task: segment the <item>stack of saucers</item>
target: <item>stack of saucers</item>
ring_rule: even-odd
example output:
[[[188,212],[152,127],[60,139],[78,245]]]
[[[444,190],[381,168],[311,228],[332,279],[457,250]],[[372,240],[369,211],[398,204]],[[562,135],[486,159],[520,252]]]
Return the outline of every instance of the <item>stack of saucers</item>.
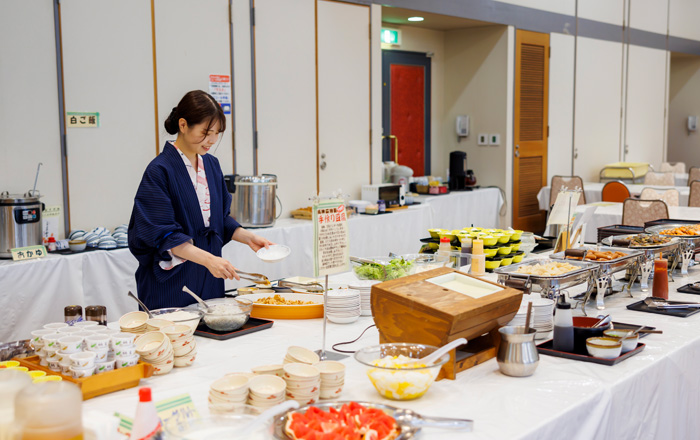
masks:
[[[340,397],[344,385],[345,369],[345,365],[336,361],[322,361],[314,365],[320,372],[321,376],[320,389],[320,399],[334,399]]]
[[[116,227],[111,236],[116,240],[117,246],[120,248],[128,246],[128,226],[125,224],[123,224],[117,227]]]
[[[121,332],[138,334],[142,334],[147,331],[147,327],[148,313],[140,311],[135,312],[130,312],[124,315],[119,319],[119,323]]]
[[[550,299],[525,296],[516,315],[508,325],[513,326],[525,326],[528,303],[532,301],[532,313],[530,327],[537,331],[535,338],[539,340],[549,338],[553,328],[553,311],[554,301]]]
[[[226,409],[238,405],[242,405],[246,403],[248,399],[249,391],[248,387],[249,381],[249,377],[242,375],[227,375],[213,382],[210,388],[208,400],[210,408]]]
[[[149,332],[140,336],[135,340],[136,352],[141,358],[142,361],[152,364],[154,368],[154,375],[164,375],[171,371],[174,365],[174,353],[172,345],[167,335],[161,332]]]
[[[320,396],[321,380],[321,374],[318,368],[311,365],[296,363],[284,364],[284,381],[286,381],[286,395],[288,400],[295,400],[302,406],[311,405],[317,402]]]
[[[379,281],[367,280],[359,280],[348,286],[350,287],[348,288],[356,290],[360,292],[361,304],[361,316],[372,316],[371,305],[371,289],[372,285],[379,283]]]
[[[361,313],[360,291],[352,289],[328,290],[327,308],[326,315],[331,322],[342,324],[351,323],[357,321]]]
[[[159,330],[167,335],[173,348],[174,356],[174,367],[187,367],[192,365],[196,358],[197,353],[196,342],[194,336],[194,328],[188,325],[179,325],[164,326]]]
[[[319,362],[320,360],[319,356],[314,352],[310,350],[303,347],[295,346],[290,346],[288,349],[284,359],[283,364],[294,363],[302,363],[312,365]]]
[[[259,375],[250,379],[248,385],[249,389],[248,404],[261,409],[266,409],[276,405],[284,401],[287,387],[285,380],[275,375]]]

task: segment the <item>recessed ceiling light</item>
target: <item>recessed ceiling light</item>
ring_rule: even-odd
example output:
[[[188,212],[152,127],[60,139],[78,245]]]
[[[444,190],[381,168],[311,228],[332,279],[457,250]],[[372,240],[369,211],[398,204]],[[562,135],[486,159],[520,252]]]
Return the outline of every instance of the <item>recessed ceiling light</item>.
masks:
[[[420,22],[424,20],[424,17],[416,16],[412,17],[410,17],[406,20],[413,22]]]

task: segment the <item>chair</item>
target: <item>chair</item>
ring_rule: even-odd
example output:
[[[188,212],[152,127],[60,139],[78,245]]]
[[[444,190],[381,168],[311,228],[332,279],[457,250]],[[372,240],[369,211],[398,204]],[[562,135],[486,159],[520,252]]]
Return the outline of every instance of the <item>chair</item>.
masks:
[[[644,182],[645,185],[664,186],[675,186],[675,181],[674,174],[669,172],[661,173],[649,172],[645,175]]]
[[[665,189],[643,188],[640,194],[640,199],[647,200],[661,200],[665,202],[669,206],[679,206],[680,198],[680,194],[678,190],[674,188],[670,189]]]
[[[677,163],[663,162],[660,168],[660,172],[669,172],[682,174],[686,172],[686,166],[684,162],[675,162]]]
[[[697,180],[690,182],[690,189],[689,200],[688,207],[700,207],[700,180]]]
[[[700,167],[692,167],[689,169],[689,173],[688,186],[690,186],[691,182],[695,181],[696,180],[700,180]]]
[[[553,206],[560,191],[564,189],[572,190],[578,187],[582,192],[577,205],[586,205],[583,181],[581,177],[577,176],[553,176],[551,181],[550,190],[550,200],[549,207]]]
[[[601,193],[602,201],[607,202],[611,202],[622,203],[627,198],[631,197],[630,191],[625,184],[620,181],[610,181],[604,185]]]
[[[668,207],[662,200],[647,200],[628,198],[623,203],[622,224],[628,226],[637,226],[642,227],[648,222],[656,220],[669,218]]]

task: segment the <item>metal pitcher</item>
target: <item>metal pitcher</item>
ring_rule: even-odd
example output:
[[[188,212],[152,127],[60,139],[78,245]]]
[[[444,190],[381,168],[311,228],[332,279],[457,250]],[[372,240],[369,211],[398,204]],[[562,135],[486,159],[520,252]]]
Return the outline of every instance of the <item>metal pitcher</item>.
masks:
[[[268,227],[273,226],[277,217],[276,210],[276,202],[280,199],[276,196],[277,182],[277,176],[272,174],[264,174],[260,176],[227,175],[225,179],[228,190],[232,195],[231,214],[243,227]]]
[[[530,327],[526,333],[524,326],[507,326],[499,329],[501,337],[501,342],[497,357],[497,362],[502,373],[510,376],[519,377],[525,377],[533,374],[539,362],[539,355],[534,340],[536,330]]]

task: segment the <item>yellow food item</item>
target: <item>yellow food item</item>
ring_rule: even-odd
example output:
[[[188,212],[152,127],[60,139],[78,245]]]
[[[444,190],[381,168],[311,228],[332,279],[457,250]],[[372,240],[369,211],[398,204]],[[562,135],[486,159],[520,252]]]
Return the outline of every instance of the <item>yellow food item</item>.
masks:
[[[678,227],[661,231],[661,234],[665,235],[682,236],[691,236],[700,235],[700,225],[687,225],[689,226]]]
[[[515,272],[516,273],[543,276],[557,276],[578,269],[578,267],[564,262],[548,262],[548,263],[523,266],[519,267]]]
[[[367,372],[368,377],[380,394],[388,399],[399,400],[409,400],[418,398],[425,394],[435,379],[440,370],[439,368],[429,368],[424,364],[416,362],[406,362],[412,359],[402,355],[400,356],[388,356],[378,359],[373,362],[375,366],[384,368],[370,368]]]
[[[312,301],[288,300],[279,295],[275,295],[272,297],[267,297],[261,298],[255,301],[255,304],[272,305],[299,305],[316,304]]]

